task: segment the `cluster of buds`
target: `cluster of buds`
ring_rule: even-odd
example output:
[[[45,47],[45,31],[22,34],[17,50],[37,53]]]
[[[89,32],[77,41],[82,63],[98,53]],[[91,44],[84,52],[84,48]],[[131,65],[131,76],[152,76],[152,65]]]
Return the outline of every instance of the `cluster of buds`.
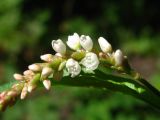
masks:
[[[112,50],[112,46],[111,45],[105,38],[101,37],[99,37],[98,42],[102,51],[102,52],[99,53],[99,60],[102,60],[106,62],[110,65],[110,67],[120,71],[126,72],[125,69],[131,69],[129,66],[127,58],[127,56],[124,56],[121,50],[119,49],[115,51]]]
[[[16,101],[16,100],[21,93],[22,90],[24,86],[24,83],[17,83],[13,85],[12,86],[9,90],[4,91],[0,93],[0,110],[5,110],[7,106],[12,106]]]
[[[51,82],[49,78],[54,78],[52,79],[59,80],[62,76],[63,70],[67,70],[67,71],[72,78],[78,76],[81,72],[83,67],[86,70],[93,71],[97,69],[100,63],[100,59],[104,59],[110,61],[111,65],[117,67],[118,67],[122,66],[124,59],[123,53],[119,50],[117,50],[114,52],[112,51],[112,47],[111,45],[105,38],[101,37],[98,38],[98,42],[102,51],[98,55],[92,51],[93,47],[93,43],[92,39],[88,36],[84,35],[79,36],[77,33],[72,34],[74,35],[69,36],[67,41],[66,44],[60,39],[56,40],[52,40],[52,44],[51,42],[53,48],[56,53],[54,55],[50,54],[40,55],[40,59],[44,61],[43,63],[36,63],[28,66],[28,70],[24,71],[23,74],[14,74],[14,77],[17,81],[17,83],[13,85],[11,89],[7,91],[0,93],[0,107],[4,109],[5,108],[9,105],[13,103],[18,96],[22,99],[26,98],[27,94],[32,92],[37,87],[39,83],[42,83],[48,91],[51,87]],[[69,53],[67,53],[67,49],[69,49],[73,52]]]

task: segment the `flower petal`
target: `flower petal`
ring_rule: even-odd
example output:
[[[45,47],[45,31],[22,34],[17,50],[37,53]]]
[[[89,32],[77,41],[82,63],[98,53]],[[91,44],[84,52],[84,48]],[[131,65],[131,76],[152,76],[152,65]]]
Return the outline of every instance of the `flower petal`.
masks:
[[[87,68],[89,70],[93,70],[97,69],[98,65],[99,65],[99,61],[97,55],[94,53],[91,52],[87,53],[85,57],[82,59],[81,64]]]
[[[72,59],[68,59],[66,63],[66,67],[68,71],[71,75],[71,77],[75,77],[76,76],[80,73],[81,69],[81,68],[78,62],[71,58]]]
[[[63,55],[66,53],[66,46],[63,42],[63,41],[59,39],[57,40],[52,40],[52,48],[57,52]]]
[[[68,36],[68,41],[66,42],[69,47],[73,50],[77,50],[80,49],[80,39],[78,34],[76,33],[72,34],[74,35]]]
[[[93,47],[93,42],[91,38],[89,36],[81,35],[80,39],[80,43],[83,48],[87,51],[91,51]]]

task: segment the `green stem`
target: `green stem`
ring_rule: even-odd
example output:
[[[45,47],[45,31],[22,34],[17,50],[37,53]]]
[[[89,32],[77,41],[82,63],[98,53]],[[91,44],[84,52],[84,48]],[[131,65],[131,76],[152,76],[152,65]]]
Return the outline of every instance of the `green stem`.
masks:
[[[148,81],[142,78],[140,78],[139,81],[145,85],[147,87],[153,92],[153,93],[158,94],[156,95],[160,97],[160,91],[154,87],[149,83],[147,82]]]
[[[81,87],[92,87],[104,89],[104,88],[109,90],[123,93],[129,95],[133,96],[146,102],[150,104],[156,108],[160,110],[160,106],[159,101],[160,103],[160,97],[158,91],[155,93],[150,87],[139,84],[140,83],[135,81],[135,80],[122,77],[118,76],[116,76],[105,74],[100,71],[96,71],[94,75],[92,74],[85,74],[78,77],[72,78],[68,76],[64,77],[63,77],[61,81],[57,81],[53,80],[53,84],[60,85],[78,86]]]
[[[73,86],[78,87],[76,86],[83,87],[93,87],[102,89],[106,89],[112,91],[120,92],[125,94],[130,95],[134,97],[142,100],[148,103],[153,106],[159,110],[160,110],[160,92],[146,81],[144,79],[136,80],[131,78],[127,78],[124,76],[118,76],[112,73],[112,71],[108,71],[107,69],[98,68],[100,69],[93,71],[96,73],[92,74],[82,73],[82,74],[74,78],[71,78],[69,74],[69,76],[63,76],[61,80],[60,81],[54,80],[51,77],[50,80],[52,80],[53,86],[56,85],[64,85]],[[0,90],[1,92],[11,88],[11,86],[18,82],[14,82],[0,87]],[[42,85],[40,81],[39,83]]]

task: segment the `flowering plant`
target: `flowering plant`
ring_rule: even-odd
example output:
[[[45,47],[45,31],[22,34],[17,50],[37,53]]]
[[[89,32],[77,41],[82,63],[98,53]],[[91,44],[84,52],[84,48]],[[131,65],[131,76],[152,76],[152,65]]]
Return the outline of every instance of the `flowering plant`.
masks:
[[[52,85],[66,85],[75,86],[88,87],[92,86],[92,87],[111,90],[121,92],[126,94],[131,95],[144,101],[150,104],[156,108],[160,110],[160,103],[159,105],[160,97],[160,92],[140,76],[140,74],[133,70],[130,66],[128,62],[127,57],[123,54],[121,50],[113,51],[111,44],[103,37],[98,37],[98,41],[101,51],[95,51],[93,47],[93,42],[90,36],[83,35],[79,36],[76,32],[73,35],[69,36],[66,43],[68,47],[65,44],[61,39],[56,40],[52,40],[52,46],[56,53],[57,54],[49,54],[41,55],[40,58],[45,62],[41,63],[35,63],[28,66],[28,70],[24,71],[23,74],[18,74],[16,73],[13,75],[16,81],[6,85],[0,87],[0,110],[5,110],[9,106],[13,105],[17,100],[20,95],[20,99],[25,99],[29,93],[33,92],[37,88],[42,85],[44,86],[46,90],[50,90]]]

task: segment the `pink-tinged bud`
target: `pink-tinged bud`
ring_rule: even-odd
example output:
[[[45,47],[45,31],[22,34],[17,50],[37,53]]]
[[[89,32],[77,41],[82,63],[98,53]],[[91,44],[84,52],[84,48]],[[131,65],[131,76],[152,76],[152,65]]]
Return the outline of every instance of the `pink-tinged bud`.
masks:
[[[27,70],[22,73],[26,76],[32,76],[36,74],[31,70]]]
[[[46,89],[49,90],[51,87],[51,81],[49,80],[43,80],[43,84]]]
[[[53,72],[52,68],[46,67],[45,66],[42,70],[42,77],[47,77]]]
[[[35,72],[41,71],[41,69],[40,65],[34,64],[28,66],[29,70],[31,70]]]
[[[3,91],[5,92],[0,93],[0,98],[3,98],[7,93],[7,91]]]
[[[21,99],[25,99],[27,95],[27,88],[28,90],[27,85],[24,85],[24,86],[21,93],[20,97]]]
[[[116,50],[116,52],[114,54],[115,66],[121,66],[123,62],[124,58],[124,56],[121,50]]]
[[[16,90],[17,88],[20,84],[18,83],[14,84],[13,84],[11,88]]]
[[[53,55],[51,54],[44,54],[46,55],[42,55],[40,56],[41,60],[48,62],[51,62],[53,58]]]
[[[13,76],[16,80],[20,80],[20,81],[24,79],[24,77],[20,74],[15,73]]]
[[[16,96],[18,94],[14,91],[10,91],[6,94],[9,96]]]
[[[62,57],[63,57],[62,54],[58,53],[56,53],[55,56]]]
[[[5,101],[4,97],[3,99],[2,97],[0,100],[0,105],[4,103]]]
[[[27,91],[31,93],[36,87],[36,85],[28,85],[27,90]]]

